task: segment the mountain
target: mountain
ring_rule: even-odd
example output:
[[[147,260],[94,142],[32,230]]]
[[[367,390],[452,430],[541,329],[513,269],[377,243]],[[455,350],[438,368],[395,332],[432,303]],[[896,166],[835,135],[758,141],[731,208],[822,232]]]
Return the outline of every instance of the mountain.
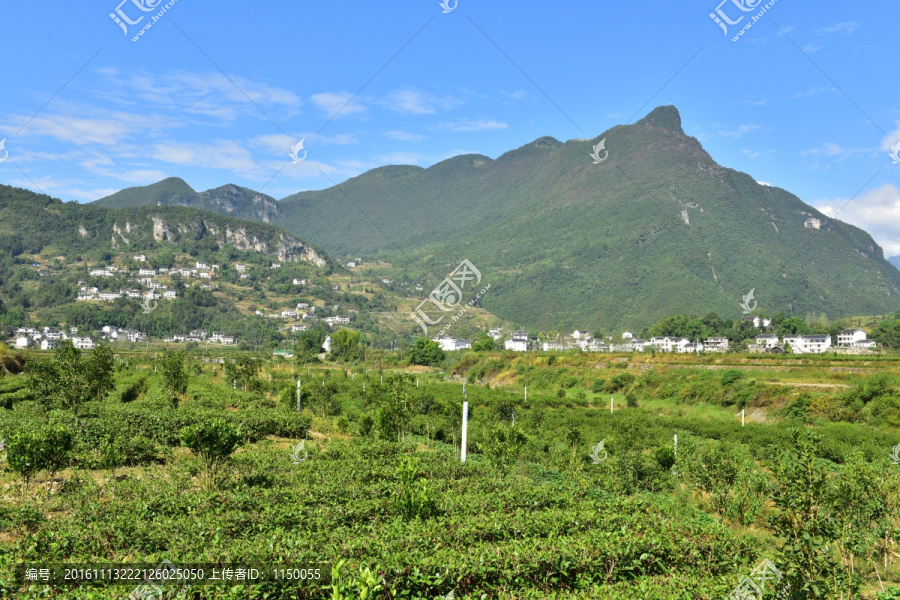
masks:
[[[330,257],[293,234],[271,225],[228,217],[201,210],[179,206],[142,206],[116,210],[102,207],[94,203],[84,205],[73,202],[66,203],[48,196],[35,194],[27,190],[0,185],[0,249],[13,255],[30,254],[60,255],[70,260],[79,260],[81,255],[124,251],[136,253],[167,247],[183,251],[217,251],[223,248],[263,255],[277,261],[300,261],[323,267],[331,263]],[[177,192],[177,185],[167,179],[164,187]]]
[[[374,169],[329,189],[303,192],[282,199],[266,218],[337,256],[385,257],[396,267],[392,279],[419,283],[429,290],[465,258],[472,262],[491,286],[479,304],[503,320],[536,329],[578,329],[614,331],[642,328],[669,314],[715,312],[732,319],[751,307],[768,314],[801,315],[814,310],[832,317],[892,312],[900,305],[900,272],[884,259],[883,251],[865,231],[826,216],[786,190],[758,183],[752,176],[718,165],[695,138],[685,135],[675,106],[657,107],[636,124],[616,126],[591,140],[560,141],[546,136],[493,159],[479,154],[456,156],[427,168],[397,165]],[[123,191],[125,201],[145,204],[184,202],[185,182],[168,180],[157,185]],[[255,193],[241,188],[244,209]],[[223,203],[209,202],[209,210],[224,212]],[[742,306],[742,300],[752,289],[755,300]],[[590,157],[596,146],[600,162]]]
[[[180,178],[172,177],[151,185],[128,188],[91,203],[100,207],[117,209],[146,206],[180,206],[199,209],[237,218],[246,219],[270,223],[278,216],[278,205],[274,198],[246,188],[231,184],[198,193]]]
[[[888,261],[889,262],[897,268],[900,269],[900,256],[894,256],[887,259]]]
[[[481,155],[457,156],[430,167],[392,166],[375,169],[327,190],[302,192],[279,201],[278,224],[318,244],[331,253],[347,256],[385,254],[404,272],[428,273],[431,287],[467,257],[493,286],[480,302],[495,315],[536,329],[579,328],[597,330],[641,327],[671,313],[716,311],[728,318],[742,315],[741,298],[753,289],[758,311],[801,315],[814,310],[834,318],[854,314],[881,314],[897,309],[900,298],[900,273],[885,260],[881,248],[862,230],[827,217],[785,190],[757,183],[752,176],[718,165],[695,138],[685,135],[676,107],[659,107],[634,125],[616,126],[592,140],[559,141],[544,137],[494,159]],[[608,153],[599,165],[589,155],[602,140]]]

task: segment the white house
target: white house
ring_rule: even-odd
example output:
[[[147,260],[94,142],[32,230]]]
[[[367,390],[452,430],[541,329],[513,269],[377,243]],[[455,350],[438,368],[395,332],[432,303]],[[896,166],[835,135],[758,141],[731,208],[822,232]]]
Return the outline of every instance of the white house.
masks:
[[[122,297],[122,292],[101,292],[98,297],[102,300],[114,300]]]
[[[489,331],[489,336],[495,340],[495,341],[499,341],[501,336],[502,330],[501,328],[497,327],[495,328],[491,328]]]
[[[144,277],[152,277],[156,275],[156,270],[151,268],[142,268],[138,270],[138,275]]]
[[[93,349],[95,345],[93,341],[90,337],[73,337],[72,340],[73,345],[76,349],[89,350]]]
[[[632,338],[630,342],[631,349],[635,351],[642,352],[648,347],[649,342],[640,338]]]
[[[304,279],[295,279],[297,278],[293,279],[293,285],[306,285],[308,280]]]
[[[846,329],[838,333],[838,346],[843,347],[848,347],[853,345],[857,342],[862,341],[867,339],[867,335],[866,332],[860,329]]]
[[[633,333],[629,332],[630,331],[626,331],[621,334],[621,337],[623,340],[628,339],[633,339],[634,337]]]
[[[222,332],[213,332],[210,339],[213,343],[226,344],[234,344],[235,340],[233,336],[227,336]]]
[[[27,348],[31,346],[33,342],[31,337],[25,336],[18,336],[15,341],[15,346],[18,348]]]
[[[707,338],[704,344],[704,350],[711,352],[725,352],[729,347],[729,342],[727,337],[721,336]]]
[[[300,332],[305,331],[308,329],[306,325],[296,324],[295,324],[291,326],[291,332]]]
[[[201,272],[200,271],[199,276],[201,279],[207,279],[207,280],[211,279],[211,274],[208,272]]]
[[[818,354],[823,353],[832,347],[831,336],[822,334],[820,335],[795,335],[785,336],[784,341],[784,345],[789,345],[795,354]]]
[[[281,314],[282,319],[283,318],[299,318],[299,314],[297,311],[291,310],[284,310]]]
[[[694,343],[688,342],[688,343],[674,347],[676,352],[687,353],[696,353],[704,351],[704,346],[701,342]]]
[[[208,270],[209,266],[205,263],[201,262],[196,262],[195,265],[195,269],[198,270]]]
[[[446,336],[436,336],[431,339],[439,344],[443,351],[453,351],[462,349],[471,348],[471,344],[465,340]]]
[[[765,334],[756,336],[755,341],[755,345],[759,348],[764,350],[772,348],[779,345],[779,339],[777,335],[769,334]]]
[[[133,256],[133,260],[137,262],[146,262],[147,259],[145,255],[135,255],[137,256]]]
[[[59,343],[57,340],[47,339],[43,339],[40,346],[41,350],[52,350],[58,347]]]
[[[757,316],[742,316],[742,322],[753,323],[754,328],[761,328],[759,327],[768,328],[771,324],[771,320]]]
[[[352,261],[351,261],[347,263],[347,265],[349,268],[353,268],[356,267],[356,262]]]
[[[176,291],[172,290],[168,290],[170,291],[165,291],[163,294],[163,298],[166,299],[174,299],[178,296],[177,295]]]
[[[655,346],[662,351],[670,352],[672,351],[683,352],[685,347],[691,342],[688,339],[679,337],[652,337],[648,344]]]
[[[306,302],[301,302],[296,305],[297,310],[298,309],[304,309],[309,307],[309,304]]]
[[[52,327],[43,327],[43,337],[49,340],[59,340],[66,338],[65,332],[59,330]]]
[[[237,272],[242,273],[246,272],[247,267],[246,265],[240,264],[239,263],[234,265]]]
[[[505,349],[520,352],[524,352],[528,350],[528,337],[526,332],[514,332],[512,339],[506,340],[504,344]]]
[[[281,267],[282,266],[281,263],[271,263],[271,269],[276,269]]]

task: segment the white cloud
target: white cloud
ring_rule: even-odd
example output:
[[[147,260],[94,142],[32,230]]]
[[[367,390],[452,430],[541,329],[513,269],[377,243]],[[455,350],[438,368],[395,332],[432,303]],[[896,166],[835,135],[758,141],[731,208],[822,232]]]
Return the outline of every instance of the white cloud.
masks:
[[[388,131],[384,134],[390,138],[401,141],[417,142],[427,139],[426,136],[406,132],[402,131]]]
[[[438,128],[456,132],[473,132],[480,131],[504,129],[508,128],[508,124],[494,120],[485,119],[477,120],[458,119],[453,122],[439,123]]]
[[[313,103],[330,117],[335,116],[348,116],[352,114],[366,112],[366,107],[359,103],[358,98],[354,98],[354,95],[346,92],[338,93],[325,92],[327,93],[314,94],[311,98]]]
[[[810,44],[808,44],[803,46],[802,51],[808,54],[816,52],[821,49],[821,46],[817,46]]]
[[[399,112],[407,114],[435,114],[435,109],[431,101],[425,97],[425,95],[417,91],[409,89],[394,92],[388,95],[387,99],[382,104],[387,108]]]
[[[837,219],[859,227],[868,232],[885,251],[886,257],[900,255],[900,191],[893,184],[886,184],[857,197],[848,203],[847,199],[820,200],[813,203],[814,206],[829,217],[836,214]]]
[[[812,95],[816,95],[822,93],[836,92],[838,90],[833,87],[821,87],[810,89],[804,92],[798,92],[793,95],[794,98],[799,98]]]
[[[739,138],[746,133],[760,129],[760,125],[750,124],[744,124],[737,127],[737,129],[729,131],[725,130],[720,130],[719,134],[724,137],[730,137],[735,139]]]
[[[462,101],[451,96],[439,96],[411,88],[405,88],[391,93],[384,99],[379,102],[380,105],[389,110],[403,114],[419,115],[434,114],[439,110],[446,111],[462,104]]]
[[[822,29],[816,30],[812,33],[821,34],[833,34],[838,33],[851,34],[857,31],[860,25],[856,22],[841,22]]]
[[[882,150],[891,151],[894,145],[900,143],[900,121],[895,122],[898,128],[891,132],[882,140],[881,148]]]
[[[197,114],[215,118],[222,121],[232,121],[240,114],[255,112],[259,114],[256,106],[276,106],[290,115],[298,111],[303,102],[293,91],[237,76],[227,77],[218,72],[197,73],[178,71],[161,74],[138,71],[123,72],[115,68],[104,68],[97,71],[106,78],[105,85],[94,91],[96,95],[124,105],[138,107],[144,111],[149,105],[155,108],[177,107],[179,114]]]
[[[834,142],[828,142],[819,147],[802,151],[801,154],[805,156],[822,156],[831,158],[838,162],[842,162],[858,154],[871,154],[874,150],[863,148],[845,148]]]
[[[247,147],[231,140],[220,140],[210,143],[182,142],[169,142],[155,145],[149,149],[151,158],[182,166],[191,166],[218,169],[231,171],[240,175],[253,178],[264,177],[267,170],[256,163]]]

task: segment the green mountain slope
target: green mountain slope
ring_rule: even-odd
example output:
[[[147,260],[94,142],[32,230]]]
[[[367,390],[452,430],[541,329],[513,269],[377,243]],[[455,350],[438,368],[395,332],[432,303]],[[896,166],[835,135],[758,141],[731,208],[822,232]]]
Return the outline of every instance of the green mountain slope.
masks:
[[[145,206],[181,206],[204,210],[238,218],[254,220],[270,224],[278,215],[278,204],[272,197],[232,184],[198,193],[180,178],[173,177],[148,186],[128,188],[92,203],[97,206],[116,209]]]
[[[885,260],[881,248],[862,230],[827,217],[785,190],[758,184],[751,176],[717,165],[696,139],[683,133],[679,112],[673,107],[659,107],[634,125],[615,127],[594,139],[560,142],[546,137],[492,160],[480,155],[458,156],[428,168],[394,167],[378,168],[330,189],[298,194],[280,201],[280,225],[299,232],[335,255],[387,253],[406,272],[430,273],[433,285],[465,257],[471,260],[493,286],[481,304],[496,315],[531,327],[609,329],[644,326],[669,313],[719,311],[724,317],[741,315],[740,299],[753,288],[759,309],[771,313],[781,310],[794,315],[816,310],[833,317],[854,314],[876,314],[897,309],[900,298],[900,273]],[[594,144],[604,139],[609,158],[596,166],[589,155]]]
[[[152,206],[125,208],[119,210],[104,208],[95,204],[64,203],[60,200],[21,189],[0,185],[0,250],[12,255],[27,254],[60,255],[73,260],[86,253],[125,251],[135,253],[167,247],[196,249],[230,247],[236,250],[263,254],[280,261],[301,261],[324,267],[332,260],[323,252],[290,233],[271,225],[228,217],[201,210],[176,206]]]

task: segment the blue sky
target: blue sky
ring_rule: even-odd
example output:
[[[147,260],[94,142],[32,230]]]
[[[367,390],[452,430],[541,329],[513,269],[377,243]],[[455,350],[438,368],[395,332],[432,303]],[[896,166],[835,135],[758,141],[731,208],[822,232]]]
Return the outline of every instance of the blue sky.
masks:
[[[779,0],[735,42],[732,38],[766,3],[759,0],[691,1],[682,3],[485,1],[461,0],[446,14],[437,0],[323,3],[274,1],[263,3],[177,1],[135,41],[131,40],[170,0],[91,0],[81,3],[5,3],[0,32],[5,60],[0,61],[0,139],[6,138],[0,181],[69,200],[90,201],[127,187],[178,175],[199,191],[233,182],[280,198],[300,190],[324,188],[383,164],[429,165],[457,154],[475,152],[494,157],[546,134],[561,140],[596,137],[611,126],[639,119],[656,105],[677,105],[687,134],[697,136],[716,161],[792,192],[824,212],[868,230],[889,256],[900,254],[900,168],[888,154],[900,139],[899,6],[895,1],[803,3]],[[744,17],[725,34],[710,16],[717,8],[731,21]],[[292,165],[289,149],[303,137],[307,160]],[[125,34],[109,15],[117,10],[134,22]]]

